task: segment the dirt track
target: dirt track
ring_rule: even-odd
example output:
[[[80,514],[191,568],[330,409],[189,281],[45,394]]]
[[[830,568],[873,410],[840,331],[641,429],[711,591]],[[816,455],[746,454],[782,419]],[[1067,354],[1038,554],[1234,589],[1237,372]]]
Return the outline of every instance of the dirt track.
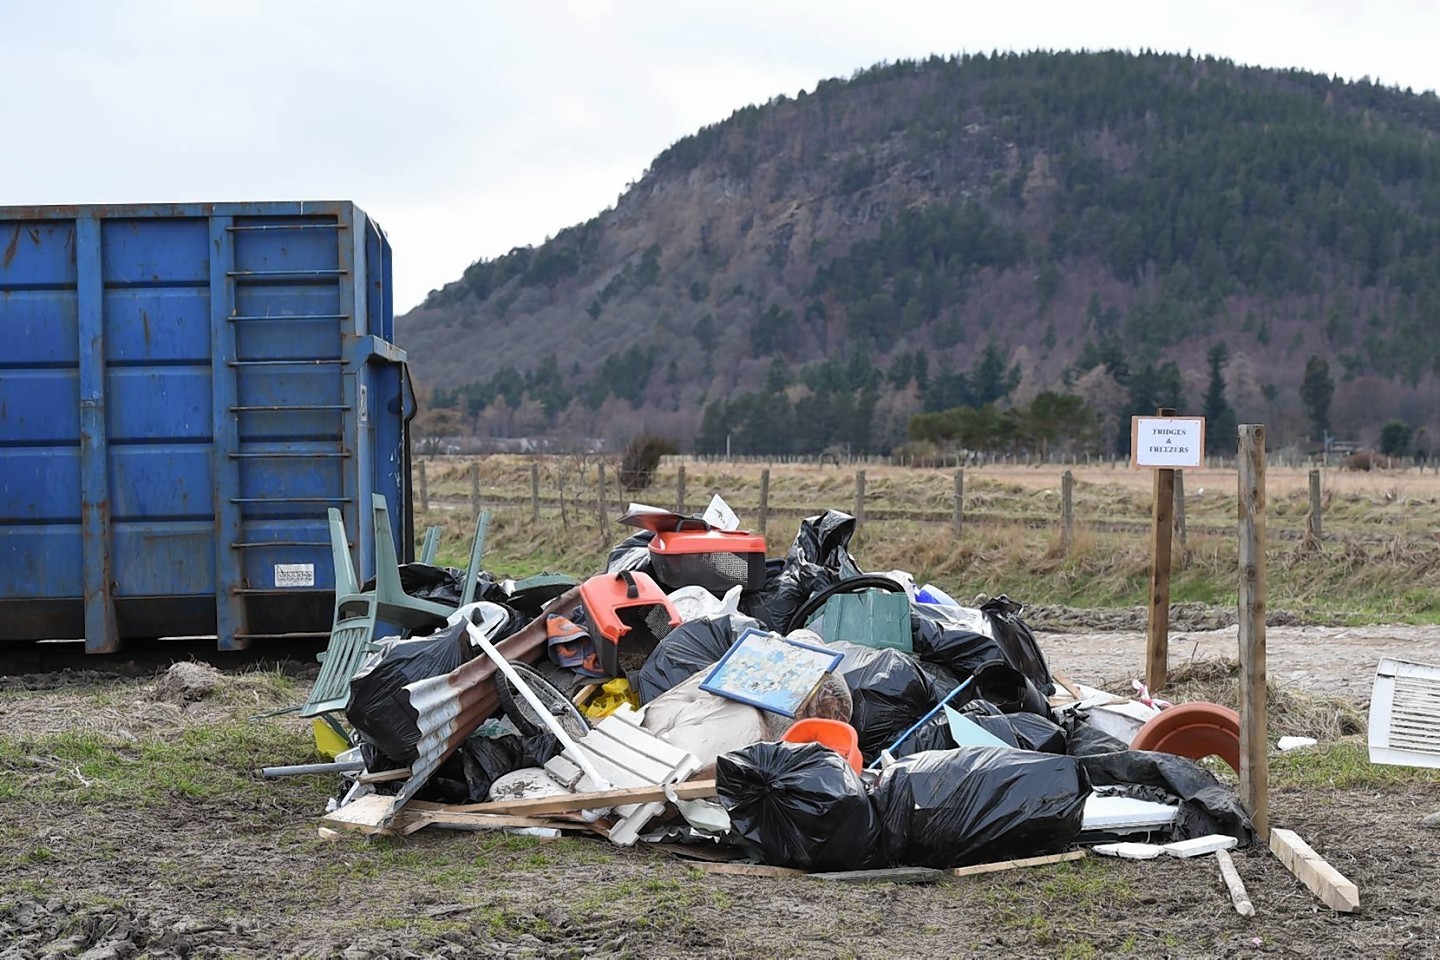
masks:
[[[1368,702],[1377,664],[1382,655],[1440,664],[1440,627],[1397,625],[1357,627],[1277,626],[1267,627],[1267,669],[1271,682],[1296,686],[1307,692],[1340,695],[1360,705]],[[1146,645],[1144,628],[1127,630],[1054,633],[1036,632],[1053,669],[1065,671],[1075,681],[1094,684],[1143,676]],[[1172,630],[1168,644],[1172,669],[1190,659],[1239,656],[1237,627],[1202,630]]]

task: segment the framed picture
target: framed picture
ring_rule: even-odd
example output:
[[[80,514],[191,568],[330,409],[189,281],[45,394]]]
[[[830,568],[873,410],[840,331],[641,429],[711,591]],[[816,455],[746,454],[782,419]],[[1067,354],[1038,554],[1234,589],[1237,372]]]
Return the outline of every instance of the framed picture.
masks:
[[[843,654],[823,647],[803,643],[751,628],[741,635],[700,685],[702,690],[791,718],[816,689],[825,673],[833,671],[843,659]]]

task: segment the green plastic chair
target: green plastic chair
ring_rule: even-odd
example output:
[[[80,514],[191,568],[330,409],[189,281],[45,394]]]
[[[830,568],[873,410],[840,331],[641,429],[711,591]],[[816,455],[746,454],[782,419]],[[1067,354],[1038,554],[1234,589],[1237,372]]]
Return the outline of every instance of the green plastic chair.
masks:
[[[425,533],[419,557],[419,562],[427,564],[433,564],[435,556],[438,550],[441,528],[437,526],[431,526]]]
[[[446,604],[409,596],[402,588],[386,502],[383,497],[375,494],[372,505],[376,555],[376,589],[362,592],[351,561],[349,545],[339,510],[331,507],[328,514],[335,574],[336,596],[331,636],[326,650],[317,656],[322,668],[299,715],[309,717],[344,708],[348,700],[350,681],[370,654],[380,649],[374,638],[377,623],[393,624],[407,631],[438,627],[458,608]],[[490,521],[490,512],[482,512],[478,518],[460,607],[473,601]]]

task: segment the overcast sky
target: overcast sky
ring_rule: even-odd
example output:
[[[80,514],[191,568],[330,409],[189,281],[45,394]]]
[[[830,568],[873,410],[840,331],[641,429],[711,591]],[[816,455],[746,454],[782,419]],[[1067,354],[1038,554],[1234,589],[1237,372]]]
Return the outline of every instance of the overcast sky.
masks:
[[[1056,2],[937,0],[729,0],[707,3],[660,0],[477,2],[426,0],[0,0],[0,204],[216,200],[355,199],[387,229],[395,250],[396,307],[409,308],[476,260],[545,238],[610,206],[661,149],[740,107],[884,60],[968,51],[1103,48],[1209,53],[1248,63],[1375,79],[1417,91],[1440,88],[1440,3],[1399,0]]]

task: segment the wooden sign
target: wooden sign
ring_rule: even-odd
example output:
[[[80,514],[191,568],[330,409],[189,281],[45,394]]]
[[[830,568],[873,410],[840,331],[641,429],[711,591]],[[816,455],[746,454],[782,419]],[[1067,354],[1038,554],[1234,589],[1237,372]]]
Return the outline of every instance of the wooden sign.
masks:
[[[1132,420],[1132,467],[1167,468],[1198,468],[1202,466],[1205,446],[1205,421],[1203,417],[1157,417],[1135,416]]]

